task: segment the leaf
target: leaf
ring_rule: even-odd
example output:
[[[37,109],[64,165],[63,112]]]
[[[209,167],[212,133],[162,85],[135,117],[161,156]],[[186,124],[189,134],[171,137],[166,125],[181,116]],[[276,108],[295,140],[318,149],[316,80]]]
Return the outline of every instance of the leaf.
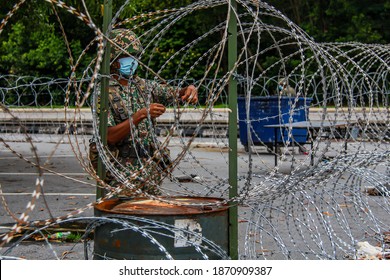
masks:
[[[347,204],[339,204],[338,206],[342,208],[346,208],[351,207],[351,205]]]
[[[72,251],[65,251],[61,254],[62,258],[63,258],[72,253],[74,252]]]
[[[255,251],[259,253],[266,252],[272,252],[272,250],[266,249],[259,249],[261,250],[257,250]]]

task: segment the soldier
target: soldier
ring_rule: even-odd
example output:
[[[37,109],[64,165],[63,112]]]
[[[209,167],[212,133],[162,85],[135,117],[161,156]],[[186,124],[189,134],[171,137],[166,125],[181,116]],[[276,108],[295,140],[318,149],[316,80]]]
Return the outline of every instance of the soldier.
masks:
[[[280,95],[288,96],[292,96],[294,97],[296,96],[296,92],[294,88],[289,85],[288,80],[287,78],[283,78],[278,81],[278,86],[277,90]]]
[[[198,100],[197,89],[192,85],[181,89],[141,78],[136,73],[138,63],[136,57],[143,49],[138,38],[131,30],[123,29],[117,29],[112,32],[111,38],[116,45],[112,45],[110,70],[111,76],[109,91],[109,102],[107,141],[108,147],[112,155],[112,161],[118,170],[125,174],[135,186],[134,190],[127,188],[120,192],[119,196],[138,196],[137,190],[153,195],[161,195],[160,186],[162,174],[166,168],[170,164],[169,151],[159,148],[160,144],[154,134],[155,119],[164,114],[167,105],[173,103],[176,97],[195,105]],[[112,174],[108,172],[105,181],[113,187],[122,187]],[[97,155],[91,162],[96,166]]]

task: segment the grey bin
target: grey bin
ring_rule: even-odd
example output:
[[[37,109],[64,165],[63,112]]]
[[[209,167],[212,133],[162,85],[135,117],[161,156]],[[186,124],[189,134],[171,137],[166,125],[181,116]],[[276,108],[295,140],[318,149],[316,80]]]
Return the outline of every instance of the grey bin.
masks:
[[[120,259],[149,260],[168,259],[166,251],[174,259],[180,260],[187,259],[204,259],[206,255],[208,259],[223,259],[228,258],[228,205],[219,205],[223,200],[216,198],[188,197],[175,197],[173,198],[164,198],[175,203],[183,204],[183,206],[143,198],[139,198],[130,200],[112,199],[99,204],[95,208],[95,215],[106,218],[96,226],[94,234],[94,259]],[[195,204],[203,204],[207,206],[192,206]],[[214,243],[207,243],[208,239]]]

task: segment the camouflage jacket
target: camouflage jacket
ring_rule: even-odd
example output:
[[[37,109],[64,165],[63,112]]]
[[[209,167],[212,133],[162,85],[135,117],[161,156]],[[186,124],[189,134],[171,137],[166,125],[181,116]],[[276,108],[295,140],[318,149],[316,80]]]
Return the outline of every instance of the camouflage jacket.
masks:
[[[135,76],[131,81],[128,86],[122,86],[115,80],[111,80],[109,90],[111,96],[118,95],[120,96],[127,111],[128,116],[132,116],[136,112],[143,108],[147,107],[147,104],[154,103],[159,103],[165,106],[168,106],[173,103],[177,90],[175,87],[162,84]],[[146,118],[139,123],[133,132],[133,134],[128,136],[137,141],[141,141],[139,144],[146,146],[150,144],[154,136],[153,132],[155,121],[148,118]],[[110,105],[108,117],[108,126],[113,126],[117,125],[123,121],[118,115],[115,110],[113,102],[110,102]]]
[[[131,183],[141,190],[154,195],[160,194],[158,187],[161,182],[161,175],[166,167],[160,164],[166,164],[167,160],[161,160],[161,156],[157,158],[155,151],[159,149],[157,140],[154,133],[154,128],[155,120],[147,118],[140,122],[137,126],[131,126],[131,132],[127,137],[117,144],[108,146],[112,156],[112,161],[118,170],[128,178],[132,178]],[[109,97],[108,126],[115,126],[129,118],[136,112],[151,103],[159,103],[168,106],[173,102],[177,92],[177,88],[152,81],[143,79],[136,76],[127,86],[123,86],[115,80],[110,80]],[[105,181],[114,187],[120,185],[113,175],[107,172]],[[96,166],[97,161],[97,155],[93,156],[90,155],[92,164]],[[121,193],[127,196],[135,195],[133,191],[126,190]],[[163,151],[164,158],[169,157],[169,151],[165,150]],[[118,99],[114,100],[115,97],[121,97]],[[96,159],[95,165],[93,159]],[[153,157],[152,161],[148,160]]]

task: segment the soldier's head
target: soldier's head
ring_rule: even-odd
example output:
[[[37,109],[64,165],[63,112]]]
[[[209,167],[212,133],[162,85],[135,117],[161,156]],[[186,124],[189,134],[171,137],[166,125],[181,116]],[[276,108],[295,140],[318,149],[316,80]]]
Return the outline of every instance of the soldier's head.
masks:
[[[283,78],[279,79],[278,83],[278,87],[279,91],[281,91],[287,87],[288,83],[288,82],[287,78]]]
[[[282,95],[287,95],[289,96],[296,95],[295,89],[292,87],[290,85],[289,81],[287,77],[280,79],[278,82],[277,92]]]
[[[111,32],[110,37],[114,44],[111,45],[111,53],[110,55],[112,63],[112,69],[122,75],[126,77],[133,75],[138,67],[138,63],[135,57],[139,55],[143,49],[141,43],[139,39],[134,32],[128,29],[115,29]]]

